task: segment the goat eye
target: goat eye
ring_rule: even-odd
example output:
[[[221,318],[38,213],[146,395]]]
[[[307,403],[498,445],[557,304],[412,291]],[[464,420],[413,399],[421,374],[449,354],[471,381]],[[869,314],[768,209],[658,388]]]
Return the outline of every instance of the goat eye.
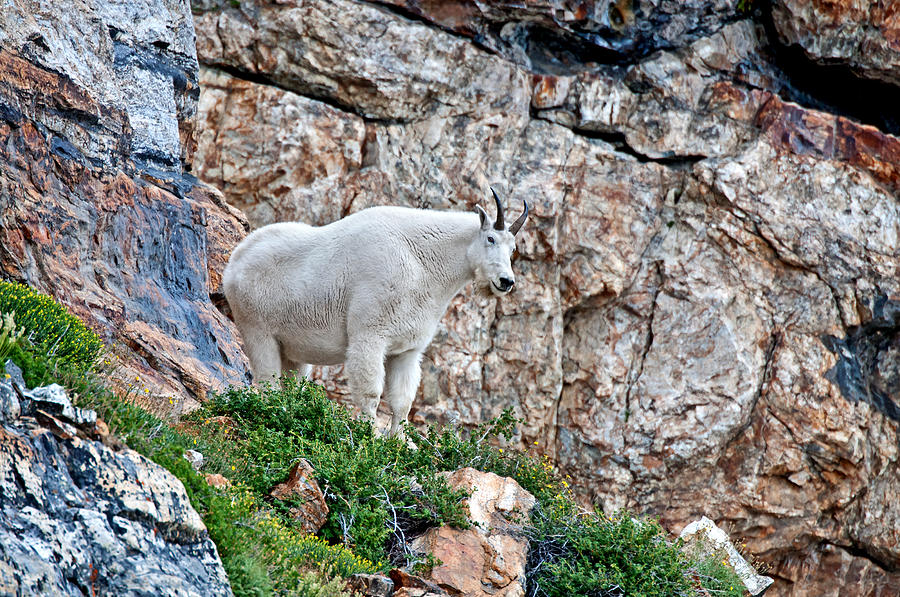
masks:
[[[494,238],[492,236],[488,236],[487,240],[489,244],[494,244],[495,242]]]

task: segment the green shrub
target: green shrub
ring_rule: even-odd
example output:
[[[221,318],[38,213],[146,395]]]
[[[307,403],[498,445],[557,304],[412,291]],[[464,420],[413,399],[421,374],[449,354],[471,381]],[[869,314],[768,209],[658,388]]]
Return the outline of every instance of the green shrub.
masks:
[[[245,482],[256,495],[265,496],[275,484],[283,482],[294,463],[302,457],[309,461],[326,496],[330,510],[328,519],[321,533],[325,539],[351,547],[355,553],[384,567],[390,564],[407,564],[409,555],[403,548],[405,532],[444,523],[462,527],[469,526],[461,504],[466,492],[450,490],[443,478],[436,476],[443,466],[420,466],[415,454],[400,437],[382,437],[368,421],[356,420],[347,410],[328,399],[321,387],[293,378],[285,378],[280,386],[232,388],[212,398],[189,418],[199,426],[201,439],[198,448],[202,453],[216,452],[223,439],[215,431],[218,424],[210,418],[225,415],[234,420],[239,431],[229,440],[232,448],[227,458],[214,456],[207,468]],[[273,505],[284,514],[294,504],[286,499]],[[284,516],[285,524],[291,524],[289,517]]]
[[[0,313],[0,344],[0,368],[6,360],[18,346],[22,335],[24,331],[21,327],[17,330],[15,324],[14,315],[11,313]]]
[[[193,469],[183,455],[187,448],[211,444],[218,435],[198,439],[173,428],[154,415],[114,394],[95,382],[83,383],[79,386],[80,406],[94,408],[116,434],[132,448],[147,456],[177,476],[183,483],[192,505],[201,515],[212,539],[216,545],[234,593],[239,597],[282,595],[301,597],[312,596],[343,596],[341,581],[327,578],[375,572],[376,566],[339,545],[330,545],[318,538],[309,536],[281,523],[263,500],[247,486],[238,484],[234,488],[221,490],[209,486],[204,476]],[[228,458],[232,445],[221,445],[220,457]]]
[[[85,371],[95,363],[104,348],[101,339],[79,319],[50,297],[40,293],[27,286],[13,282],[0,281],[0,313],[14,313],[17,329],[24,331],[24,346],[13,353],[13,360],[22,367],[31,371],[33,376],[44,373],[46,368],[59,368]]]
[[[497,447],[501,439],[508,441],[513,437],[517,421],[508,408],[500,416],[465,433],[456,428],[431,426],[423,432],[407,426],[406,433],[417,448],[412,456],[418,467],[455,469],[468,466],[514,479],[538,500],[527,531],[530,539],[527,579],[528,596],[603,596],[626,595],[630,597],[704,594],[740,596],[743,588],[732,569],[720,563],[721,558],[707,558],[698,562],[683,553],[679,543],[667,540],[665,532],[655,520],[637,520],[624,511],[611,518],[596,512],[583,512],[577,506],[568,481],[557,474],[549,459]]]
[[[698,580],[702,587],[707,590],[709,594],[719,597],[742,597],[746,592],[743,582],[734,570],[721,555],[714,554],[708,557],[693,561],[689,574]]]
[[[532,539],[532,552],[530,562],[529,594],[554,596],[589,595],[625,595],[636,597],[687,595],[691,593],[691,579],[685,574],[690,562],[676,543],[671,543],[657,522],[650,520],[638,520],[625,513],[609,518],[599,513],[586,514],[565,520],[545,516],[538,511]]]

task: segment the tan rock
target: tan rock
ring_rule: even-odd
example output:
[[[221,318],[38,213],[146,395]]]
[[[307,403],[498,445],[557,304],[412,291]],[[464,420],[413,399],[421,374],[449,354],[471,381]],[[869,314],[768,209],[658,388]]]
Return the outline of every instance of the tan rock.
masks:
[[[231,481],[222,475],[217,473],[209,473],[205,474],[205,481],[211,486],[218,488],[231,487]]]
[[[807,54],[824,63],[844,62],[864,76],[885,80],[900,85],[900,16],[892,3],[862,2],[855,0],[836,0],[828,2],[815,2],[807,0],[776,0],[773,9],[773,21],[780,37],[788,44],[799,44]]]
[[[466,468],[447,475],[448,484],[453,488],[463,488],[473,493],[466,503],[470,518],[477,525],[465,531],[444,526],[430,529],[413,541],[412,549],[432,554],[441,563],[433,567],[426,577],[452,594],[461,594],[475,597],[485,595],[524,596],[524,577],[528,546],[528,540],[520,534],[522,521],[527,519],[536,499],[511,479]]]
[[[205,90],[199,106],[201,129],[194,166],[204,172],[204,179],[223,191],[229,203],[240,205],[253,220],[274,219],[273,207],[293,202],[292,193],[319,178],[340,177],[360,168],[366,131],[363,120],[322,103],[274,87],[254,84],[211,69],[202,69],[201,84]],[[339,219],[341,212],[332,209],[311,219]],[[275,168],[267,156],[279,155],[279,163]],[[323,207],[333,208],[335,204],[323,203]]]
[[[314,471],[309,462],[302,458],[291,468],[286,481],[274,487],[270,493],[271,497],[281,500],[300,500],[300,505],[290,508],[290,513],[299,523],[304,531],[310,534],[315,534],[326,523],[329,510],[325,498],[313,475]]]

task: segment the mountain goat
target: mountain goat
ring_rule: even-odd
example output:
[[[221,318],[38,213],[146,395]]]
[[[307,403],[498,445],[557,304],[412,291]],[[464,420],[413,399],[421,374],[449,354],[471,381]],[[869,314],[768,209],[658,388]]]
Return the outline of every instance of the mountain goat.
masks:
[[[224,291],[245,346],[255,381],[276,380],[282,372],[295,371],[308,376],[311,366],[344,363],[354,405],[374,420],[382,392],[392,411],[390,433],[394,434],[406,419],[420,381],[420,360],[452,298],[472,281],[487,287],[496,297],[509,293],[515,283],[510,261],[515,245],[515,236],[528,216],[528,204],[519,218],[507,229],[499,197],[493,193],[498,215],[493,223],[479,205],[474,213],[425,210],[400,207],[371,207],[319,228],[300,223],[269,224],[253,232],[234,249],[223,276]]]

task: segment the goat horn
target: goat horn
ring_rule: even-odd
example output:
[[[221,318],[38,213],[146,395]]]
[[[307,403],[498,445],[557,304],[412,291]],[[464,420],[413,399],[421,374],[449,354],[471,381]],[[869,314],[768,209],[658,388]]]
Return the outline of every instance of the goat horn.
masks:
[[[494,229],[503,231],[506,229],[505,227],[503,207],[502,208],[501,202],[497,194],[491,186],[491,191],[495,200],[497,208],[497,217],[494,225]]]
[[[508,231],[514,235],[519,231],[521,227],[524,223],[528,215],[529,211],[527,202],[523,198],[524,211],[514,223],[510,227]]]

